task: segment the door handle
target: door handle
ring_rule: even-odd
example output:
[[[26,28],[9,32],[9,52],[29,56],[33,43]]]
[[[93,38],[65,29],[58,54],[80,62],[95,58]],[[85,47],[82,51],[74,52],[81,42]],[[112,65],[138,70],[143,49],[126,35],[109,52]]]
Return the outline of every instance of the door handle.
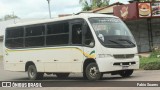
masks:
[[[40,60],[37,60],[37,62],[40,62]]]
[[[78,59],[74,59],[74,61],[78,61]]]
[[[57,61],[59,60],[55,60],[53,61]]]

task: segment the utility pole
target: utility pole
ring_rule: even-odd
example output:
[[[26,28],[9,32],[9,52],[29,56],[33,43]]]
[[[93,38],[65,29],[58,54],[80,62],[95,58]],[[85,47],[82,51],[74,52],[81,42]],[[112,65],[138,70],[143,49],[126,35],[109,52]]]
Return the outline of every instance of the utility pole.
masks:
[[[13,10],[13,20],[14,24],[16,24],[14,12]]]
[[[48,4],[49,13],[49,17],[51,20],[51,15],[50,4],[50,0],[47,0]]]

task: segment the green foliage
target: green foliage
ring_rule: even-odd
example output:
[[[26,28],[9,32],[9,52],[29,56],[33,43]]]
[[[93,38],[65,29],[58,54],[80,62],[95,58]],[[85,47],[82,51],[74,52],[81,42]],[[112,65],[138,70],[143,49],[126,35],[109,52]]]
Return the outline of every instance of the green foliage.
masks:
[[[160,59],[160,50],[155,50],[151,53],[150,58],[158,58],[159,57]]]
[[[4,20],[15,19],[13,18],[18,18],[18,16],[14,15],[8,15],[10,14],[4,16]]]
[[[160,70],[160,59],[158,58],[148,58],[144,57],[146,58],[142,57],[144,58],[140,58],[140,68],[146,70]]]
[[[19,17],[15,15],[8,14],[6,15],[2,18],[0,18],[0,21],[3,21],[12,19],[19,18]]]
[[[146,70],[160,70],[160,62],[151,62],[147,64],[142,67]]]
[[[96,8],[107,6],[109,5],[109,1],[111,0],[90,0],[91,2],[89,4],[88,0],[79,0],[79,1],[82,5],[83,6],[82,10],[84,11],[88,11]]]
[[[82,10],[84,11],[88,11],[92,9],[90,5],[89,5],[87,1],[86,0],[83,4],[83,6]]]

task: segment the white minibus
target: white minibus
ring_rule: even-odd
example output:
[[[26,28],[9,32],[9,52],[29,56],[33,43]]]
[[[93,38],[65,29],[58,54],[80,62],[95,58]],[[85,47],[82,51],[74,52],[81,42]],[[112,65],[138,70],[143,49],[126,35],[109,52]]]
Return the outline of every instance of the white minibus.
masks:
[[[128,77],[132,74],[135,69],[139,69],[139,57],[137,53],[137,46],[133,36],[130,31],[124,23],[117,17],[109,15],[89,13],[82,13],[78,15],[76,15],[63,17],[46,20],[42,20],[34,22],[24,23],[15,24],[7,27],[5,32],[4,45],[4,69],[7,70],[12,71],[27,72],[30,80],[43,79],[44,73],[51,74],[55,74],[59,78],[64,78],[68,77],[70,73],[83,73],[83,77],[89,80],[97,80],[103,77],[103,74],[110,73],[113,75],[118,74],[124,77]]]

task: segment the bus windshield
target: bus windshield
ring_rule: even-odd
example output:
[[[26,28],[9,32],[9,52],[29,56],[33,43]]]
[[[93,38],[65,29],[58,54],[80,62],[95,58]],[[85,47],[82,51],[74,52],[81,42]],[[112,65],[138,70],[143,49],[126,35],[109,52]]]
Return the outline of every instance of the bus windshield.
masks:
[[[120,19],[116,18],[99,17],[98,17],[91,17],[93,18],[89,18],[89,20],[93,28],[94,29],[99,40],[104,46],[111,48],[128,48],[135,47],[135,41],[131,33],[127,27]]]

